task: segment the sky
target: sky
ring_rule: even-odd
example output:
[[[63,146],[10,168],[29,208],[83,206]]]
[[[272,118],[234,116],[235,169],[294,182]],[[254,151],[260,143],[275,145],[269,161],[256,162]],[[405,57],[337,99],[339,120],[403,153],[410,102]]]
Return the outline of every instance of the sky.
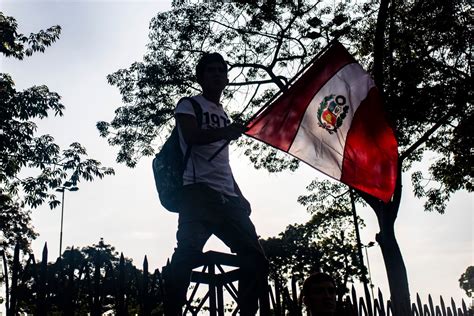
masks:
[[[108,145],[106,140],[100,137],[95,125],[99,121],[110,121],[114,115],[114,110],[122,104],[118,89],[107,83],[106,76],[135,62],[142,60],[148,41],[149,22],[156,13],[170,9],[170,1],[62,1],[4,0],[0,4],[0,11],[17,19],[20,33],[28,34],[57,24],[62,26],[61,38],[44,52],[20,61],[1,57],[0,70],[12,76],[18,90],[43,84],[62,96],[62,102],[66,107],[63,117],[51,117],[38,123],[38,134],[51,134],[62,149],[77,141],[86,147],[90,158],[94,158],[115,169],[116,174],[97,181],[79,183],[79,192],[65,192],[63,247],[84,247],[96,243],[102,238],[140,267],[146,254],[151,269],[161,268],[172,254],[176,241],[177,215],[166,211],[160,205],[155,188],[151,167],[152,156],[142,159],[136,168],[130,169],[115,162],[117,149]],[[404,174],[403,196],[396,225],[396,233],[408,273],[412,300],[418,292],[424,302],[430,293],[437,305],[441,294],[445,300],[451,297],[459,304],[463,298],[468,304],[469,300],[459,286],[458,279],[469,265],[473,265],[473,216],[474,202],[473,195],[463,191],[452,196],[445,214],[428,213],[423,210],[423,201],[414,198],[409,175]],[[231,163],[237,182],[252,205],[253,211],[251,218],[257,229],[258,234],[265,238],[278,235],[289,224],[304,222],[310,218],[304,207],[297,203],[297,197],[306,193],[305,187],[315,178],[324,179],[322,174],[303,164],[297,171],[272,174],[262,170],[255,170],[247,158],[235,147],[231,147]],[[40,256],[43,247],[47,242],[51,260],[55,259],[59,251],[60,207],[51,211],[47,205],[33,210],[33,225],[40,236],[31,244],[35,255]],[[389,293],[386,275],[380,248],[375,246],[367,250],[373,283],[388,297]],[[364,244],[374,240],[379,227],[372,209],[358,207],[358,213],[367,225],[360,233]],[[225,246],[216,238],[211,238],[204,250],[228,251]],[[417,166],[424,168],[430,162],[428,158]]]

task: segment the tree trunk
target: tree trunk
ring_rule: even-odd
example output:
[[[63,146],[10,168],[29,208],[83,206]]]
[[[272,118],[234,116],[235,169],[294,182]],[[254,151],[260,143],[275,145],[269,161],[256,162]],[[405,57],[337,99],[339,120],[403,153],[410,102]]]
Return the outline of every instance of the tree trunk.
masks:
[[[401,252],[395,236],[394,227],[394,217],[392,221],[392,216],[383,216],[387,213],[398,212],[398,208],[395,210],[391,209],[388,204],[388,207],[384,207],[377,215],[379,222],[380,232],[377,234],[376,239],[380,246],[384,261],[389,285],[394,316],[401,316],[410,315],[410,298],[407,273]]]
[[[384,260],[390,290],[393,312],[393,316],[403,316],[410,315],[410,297],[407,273],[401,252],[396,239],[394,228],[395,221],[398,214],[402,188],[401,181],[401,168],[399,165],[396,188],[392,200],[387,204],[365,193],[359,192],[361,196],[372,208],[376,214],[378,220],[380,231],[375,237],[380,246]]]
[[[398,213],[401,196],[401,169],[402,159],[399,159],[399,169],[397,183],[393,199],[387,204],[372,197],[363,194],[362,197],[366,200],[376,213],[380,230],[376,237],[377,241],[380,245],[386,269],[391,296],[394,316],[403,316],[410,315],[410,298],[407,274],[402,255],[395,236],[394,227],[395,221]],[[377,19],[374,42],[374,80],[380,91],[384,90],[384,69],[385,33],[388,15],[390,0],[381,0]],[[391,6],[395,5],[392,0]]]

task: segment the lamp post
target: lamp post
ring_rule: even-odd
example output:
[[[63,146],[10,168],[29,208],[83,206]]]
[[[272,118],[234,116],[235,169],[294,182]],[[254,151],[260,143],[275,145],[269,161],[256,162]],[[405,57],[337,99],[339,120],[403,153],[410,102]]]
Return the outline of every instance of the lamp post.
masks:
[[[372,282],[372,278],[371,273],[369,259],[368,255],[367,248],[369,248],[375,245],[375,242],[371,241],[366,245],[362,245],[363,248],[365,248],[365,252],[367,260],[368,269],[370,286],[371,293],[373,298],[375,298],[373,291],[374,286]]]
[[[61,213],[60,233],[59,244],[59,257],[61,257],[62,253],[62,245],[63,229],[63,225],[64,205],[65,191],[67,190],[72,192],[80,190],[79,189],[72,181],[66,181],[63,186],[60,187],[56,189],[57,192],[61,192],[62,194],[62,201],[61,206],[62,204]]]

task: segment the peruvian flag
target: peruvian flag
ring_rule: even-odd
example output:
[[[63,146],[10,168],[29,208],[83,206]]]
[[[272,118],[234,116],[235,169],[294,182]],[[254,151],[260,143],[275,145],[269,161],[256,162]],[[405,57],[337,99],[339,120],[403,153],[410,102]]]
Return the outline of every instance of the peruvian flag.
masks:
[[[340,43],[335,43],[317,60],[312,64],[294,84],[247,125],[249,129],[245,134],[290,154],[329,176],[359,190],[367,193],[385,202],[389,201],[394,193],[397,174],[397,162],[398,156],[397,143],[393,131],[386,121],[382,107],[382,100],[378,90],[370,76],[355,60]]]

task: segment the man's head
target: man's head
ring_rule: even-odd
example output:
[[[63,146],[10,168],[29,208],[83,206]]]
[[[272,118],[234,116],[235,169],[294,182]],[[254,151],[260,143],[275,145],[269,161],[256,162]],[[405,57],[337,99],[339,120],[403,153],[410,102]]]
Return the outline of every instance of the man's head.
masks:
[[[222,92],[228,83],[227,72],[227,65],[223,57],[218,53],[205,53],[201,58],[196,66],[196,73],[197,81],[202,87],[203,91],[207,91],[211,92],[216,90]]]
[[[306,307],[311,313],[312,316],[323,315],[333,315],[336,311],[336,287],[333,278],[327,274],[318,272],[318,273],[313,274],[306,279],[303,285],[302,296],[303,294],[303,301]]]

